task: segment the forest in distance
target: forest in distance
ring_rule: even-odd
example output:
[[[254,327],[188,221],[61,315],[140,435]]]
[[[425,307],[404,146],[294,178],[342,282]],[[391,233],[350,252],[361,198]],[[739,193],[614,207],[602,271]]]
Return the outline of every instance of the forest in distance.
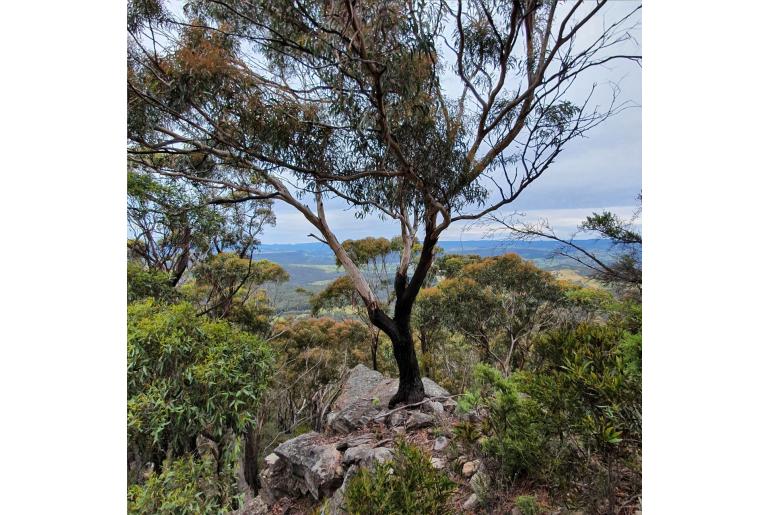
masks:
[[[317,242],[310,243],[262,244],[257,251],[256,257],[277,263],[289,273],[289,281],[276,286],[275,307],[278,312],[304,313],[310,310],[309,300],[312,295],[318,292],[335,279],[344,274],[344,270],[336,265],[334,255],[325,244]],[[487,257],[514,252],[524,259],[532,261],[538,267],[574,281],[585,281],[590,279],[591,269],[572,258],[558,253],[561,243],[548,240],[530,241],[512,240],[488,240],[442,241],[440,246],[443,253],[462,255],[472,254]],[[587,249],[602,259],[610,259],[613,248],[611,240],[605,239],[585,239],[577,241],[581,248]],[[395,274],[395,261],[391,259],[386,265],[392,267]]]
[[[282,514],[365,515],[482,513],[523,515],[636,514],[642,510],[642,199],[637,148],[641,17],[639,3],[603,0],[127,0],[127,355],[127,512],[133,514]],[[549,205],[548,213],[581,207],[583,215],[567,219],[525,218],[522,208]],[[452,242],[450,235],[485,226],[489,239]],[[388,236],[359,237],[362,227]],[[295,244],[266,244],[262,241],[305,241]]]

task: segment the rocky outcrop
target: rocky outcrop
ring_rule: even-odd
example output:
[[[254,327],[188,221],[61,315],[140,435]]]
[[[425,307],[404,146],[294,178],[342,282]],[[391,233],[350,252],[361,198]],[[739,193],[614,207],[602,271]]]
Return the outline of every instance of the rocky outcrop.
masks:
[[[411,409],[400,408],[389,410],[387,406],[390,399],[397,392],[398,380],[387,377],[362,365],[357,365],[350,372],[324,424],[324,434],[312,432],[287,440],[266,457],[260,477],[261,488],[258,499],[247,504],[248,513],[264,513],[269,506],[276,508],[288,499],[310,498],[317,500],[327,499],[321,513],[328,514],[344,513],[344,492],[350,479],[361,469],[389,461],[393,458],[393,442],[397,434],[412,433],[444,422],[456,405],[447,391],[428,378],[422,380],[428,399]],[[442,436],[433,443],[432,437],[428,448],[440,454],[447,445],[448,439]],[[446,459],[437,455],[431,461],[436,468],[446,468]]]
[[[384,413],[388,403],[398,389],[398,380],[384,377],[380,372],[374,371],[360,364],[353,368],[326,420],[326,425],[330,431],[341,433],[348,433],[365,426],[370,422],[375,420]],[[445,413],[443,402],[449,401],[450,393],[427,377],[422,379],[426,395],[430,399],[426,404],[426,408],[433,413]],[[400,412],[394,412],[388,419],[388,424],[394,426],[401,425],[405,420],[408,430],[429,425],[428,421],[424,416],[410,417]],[[455,404],[452,400],[452,409]]]
[[[265,467],[260,476],[264,497],[268,504],[272,504],[283,496],[294,497],[310,493],[316,500],[329,495],[340,485],[343,479],[342,455],[334,443],[323,443],[320,433],[310,432],[287,441],[278,446],[273,453],[265,458]]]

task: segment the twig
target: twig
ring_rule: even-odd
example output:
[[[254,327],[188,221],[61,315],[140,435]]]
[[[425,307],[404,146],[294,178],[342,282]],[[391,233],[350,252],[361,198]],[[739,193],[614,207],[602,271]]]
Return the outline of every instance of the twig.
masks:
[[[416,407],[433,400],[448,400],[457,397],[461,396],[463,394],[455,394],[457,395],[444,396],[432,397],[428,397],[423,400],[419,402],[402,406],[380,414],[375,416],[373,420],[384,418],[393,413],[401,410]]]

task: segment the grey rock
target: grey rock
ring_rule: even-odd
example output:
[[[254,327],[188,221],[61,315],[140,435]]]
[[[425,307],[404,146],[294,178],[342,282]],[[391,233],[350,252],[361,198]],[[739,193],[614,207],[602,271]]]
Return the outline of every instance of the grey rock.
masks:
[[[347,465],[352,463],[356,463],[361,461],[368,457],[372,452],[372,446],[364,444],[354,447],[348,448],[345,452],[343,459],[343,464]]]
[[[347,513],[344,507],[344,498],[350,479],[356,474],[359,469],[356,465],[352,465],[348,469],[345,474],[343,482],[339,488],[335,491],[328,504],[321,511],[321,515],[341,515]]]
[[[429,401],[424,404],[427,413],[431,413],[439,417],[443,416],[445,412],[444,407],[440,402],[434,401]]]
[[[384,447],[373,448],[369,445],[363,445],[351,448],[346,450],[343,459],[343,465],[357,464],[366,467],[372,467],[376,463],[383,463],[393,459],[393,454],[392,449]]]
[[[261,481],[268,504],[272,504],[282,496],[297,497],[310,493],[317,500],[333,491],[341,482],[343,474],[342,455],[333,444],[323,444],[318,433],[310,432],[284,442],[275,449],[274,454],[280,459],[276,460],[269,456],[271,463],[260,474]]]
[[[386,422],[389,427],[395,427],[402,426],[406,423],[407,415],[404,410],[400,410],[393,413],[387,417]]]
[[[471,496],[465,501],[463,505],[463,509],[467,510],[471,510],[479,506],[480,502],[476,494],[471,494]]]
[[[374,467],[376,463],[384,463],[393,459],[393,454],[392,449],[381,447],[377,447],[379,448],[372,449],[367,455],[360,463],[364,467],[370,468]]]
[[[336,445],[336,448],[341,451],[343,451],[348,448],[373,443],[375,439],[374,435],[370,433],[364,433],[366,434],[355,435],[339,441]]]
[[[332,431],[342,433],[350,432],[364,426],[376,416],[396,392],[398,387],[398,380],[385,378],[380,372],[374,371],[364,365],[360,364],[353,368],[332,408],[332,412],[327,417],[327,425]]]
[[[384,380],[385,378],[380,372],[372,370],[362,364],[357,364],[351,371],[338,397],[333,405],[333,410],[340,411],[348,407],[357,401],[364,395]]]
[[[449,443],[449,441],[447,437],[443,436],[439,436],[435,441],[434,443],[433,450],[436,451],[441,451],[447,447]]]
[[[432,380],[428,378],[422,378],[423,386],[427,397],[448,397],[450,396],[449,392],[440,386]]]
[[[415,411],[410,413],[406,423],[406,428],[409,430],[418,429],[431,426],[435,424],[435,418],[431,415],[426,414],[418,411]]]
[[[398,380],[384,377],[380,372],[372,370],[360,363],[352,369],[326,419],[326,425],[334,432],[343,433],[350,432],[362,427],[380,415],[398,389]],[[423,386],[427,397],[437,397],[444,398],[450,396],[449,392],[428,378],[422,378]],[[398,417],[390,418],[389,426],[397,426],[401,422]],[[439,410],[443,413],[444,407],[440,402],[432,407],[434,414]]]

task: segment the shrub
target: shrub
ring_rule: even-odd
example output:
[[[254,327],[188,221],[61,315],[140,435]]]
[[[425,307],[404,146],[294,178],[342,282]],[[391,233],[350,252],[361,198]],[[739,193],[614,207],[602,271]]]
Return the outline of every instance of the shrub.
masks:
[[[522,515],[538,515],[541,511],[536,498],[530,495],[521,495],[516,498],[515,503],[517,508],[521,511]]]
[[[128,307],[128,428],[129,448],[135,458],[143,462],[152,461],[158,467],[166,456],[180,456],[194,448],[196,436],[203,434],[221,445],[224,437],[231,434],[241,435],[254,426],[257,407],[272,370],[273,357],[270,350],[263,341],[224,322],[196,316],[195,308],[189,302],[166,306],[149,299]]]
[[[523,475],[550,484],[556,491],[578,493],[582,503],[590,504],[593,512],[612,511],[615,493],[622,482],[624,490],[638,493],[640,473],[638,469],[641,447],[641,335],[628,333],[622,327],[583,324],[572,330],[560,330],[549,333],[537,341],[528,368],[507,377],[489,366],[478,366],[476,390],[467,398],[487,409],[490,414],[483,427],[489,435],[484,441],[483,449],[492,465],[500,468],[509,482]],[[587,487],[573,480],[577,477],[593,477]]]
[[[514,479],[522,474],[531,474],[543,467],[546,458],[545,449],[547,442],[547,429],[541,406],[534,400],[522,393],[518,375],[506,378],[497,370],[487,365],[478,365],[476,373],[477,380],[483,387],[483,393],[477,394],[476,402],[485,403],[490,415],[484,425],[491,437],[484,440],[484,452],[496,459],[507,477]]]
[[[161,473],[151,472],[144,483],[130,486],[128,493],[128,513],[140,515],[168,514],[173,515],[223,514],[238,508],[239,500],[237,486],[233,469],[234,463],[232,459],[217,472],[217,461],[208,456],[198,457],[191,454],[186,454],[180,458],[172,460],[164,460]]]
[[[447,514],[453,512],[447,501],[456,487],[445,473],[433,467],[427,454],[418,448],[401,441],[396,444],[394,460],[386,463],[378,463],[372,470],[363,469],[351,479],[345,493],[347,511],[352,515],[364,514],[368,515],[403,514]]]
[[[169,274],[158,270],[151,269],[147,269],[137,262],[129,261],[127,267],[127,299],[129,303],[150,297],[159,300],[167,302],[175,300],[178,296],[176,291],[171,284]]]

